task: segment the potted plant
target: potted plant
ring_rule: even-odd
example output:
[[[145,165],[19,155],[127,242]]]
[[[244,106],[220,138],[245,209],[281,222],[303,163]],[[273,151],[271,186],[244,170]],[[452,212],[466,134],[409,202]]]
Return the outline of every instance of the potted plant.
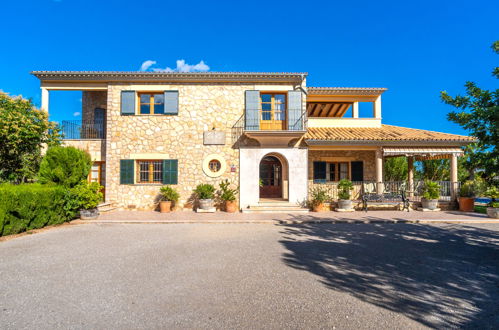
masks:
[[[236,195],[238,188],[233,189],[229,186],[231,185],[228,179],[226,179],[219,184],[220,189],[219,194],[220,199],[224,202],[224,208],[226,212],[232,213],[236,212],[237,208]]]
[[[311,204],[313,212],[320,212],[323,210],[325,202],[331,198],[328,195],[326,190],[320,187],[315,187],[311,192]]]
[[[199,184],[194,191],[199,201],[199,207],[204,210],[208,210],[212,208],[213,206],[213,201],[215,189],[213,185],[209,184]]]
[[[487,211],[487,215],[491,218],[499,218],[499,201],[497,201],[499,198],[499,188],[496,186],[491,186],[485,191],[485,196],[491,198],[491,200],[488,204]]]
[[[338,208],[348,210],[352,209],[351,192],[353,189],[353,184],[350,180],[346,179],[343,179],[339,181],[338,186],[339,191],[338,194]]]
[[[440,185],[436,182],[429,180],[425,180],[424,184],[422,188],[422,198],[421,200],[423,209],[435,210],[438,206],[438,200],[440,196]]]
[[[166,213],[170,212],[172,206],[172,202],[177,202],[179,198],[179,194],[173,187],[169,186],[164,186],[160,188],[160,192],[161,198],[159,205],[160,205],[160,212],[162,213]]]
[[[462,185],[460,189],[459,200],[459,211],[470,212],[474,211],[474,207],[475,197],[482,193],[484,189],[484,184],[483,179],[479,178],[474,179],[476,180],[471,180],[465,181]]]
[[[97,207],[102,200],[103,196],[102,191],[101,193],[102,186],[95,182],[90,183],[83,181],[74,187],[70,191],[70,197],[75,208],[79,210],[80,215],[80,219],[85,220],[89,220],[98,218],[99,212]]]

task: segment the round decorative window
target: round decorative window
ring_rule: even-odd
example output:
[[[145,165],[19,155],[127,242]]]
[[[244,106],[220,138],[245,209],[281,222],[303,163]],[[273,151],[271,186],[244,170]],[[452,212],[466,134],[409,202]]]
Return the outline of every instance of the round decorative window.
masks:
[[[222,175],[226,170],[227,165],[222,155],[216,154],[212,154],[205,157],[203,163],[203,171],[207,176],[212,177],[218,177]]]
[[[220,171],[221,167],[221,165],[220,161],[216,160],[217,159],[212,159],[209,163],[209,168],[212,172],[216,172]]]

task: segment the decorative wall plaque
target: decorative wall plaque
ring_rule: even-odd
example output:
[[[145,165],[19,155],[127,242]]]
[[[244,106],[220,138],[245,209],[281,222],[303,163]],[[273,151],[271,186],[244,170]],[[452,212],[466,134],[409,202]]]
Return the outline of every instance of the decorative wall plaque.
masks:
[[[212,130],[210,131],[205,131],[203,135],[203,141],[204,145],[225,145],[226,136],[225,132],[224,132]]]

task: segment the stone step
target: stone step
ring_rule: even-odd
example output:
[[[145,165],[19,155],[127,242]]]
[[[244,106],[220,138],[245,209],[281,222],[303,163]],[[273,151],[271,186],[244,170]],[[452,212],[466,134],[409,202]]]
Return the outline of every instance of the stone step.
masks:
[[[97,209],[102,213],[109,212],[118,209],[118,207],[114,206],[114,202],[103,202],[97,206]]]
[[[309,210],[300,206],[301,205],[286,203],[288,202],[267,202],[263,203],[260,203],[256,205],[252,205],[242,210],[243,213],[308,213]]]

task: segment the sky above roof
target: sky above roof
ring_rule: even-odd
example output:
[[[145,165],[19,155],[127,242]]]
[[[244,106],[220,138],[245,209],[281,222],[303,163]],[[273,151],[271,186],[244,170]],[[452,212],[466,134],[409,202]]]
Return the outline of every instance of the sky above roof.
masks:
[[[12,95],[31,97],[38,106],[41,98],[38,80],[28,72],[35,70],[102,70],[131,71],[138,70],[170,72],[219,71],[308,72],[307,85],[312,86],[384,87],[389,89],[383,95],[383,123],[460,134],[467,133],[445,119],[451,108],[440,101],[439,92],[446,89],[451,95],[464,92],[463,84],[468,80],[477,82],[483,88],[497,88],[497,80],[491,76],[491,69],[498,64],[499,57],[489,47],[499,34],[499,2],[495,1],[375,1],[311,1],[296,3],[289,1],[256,1],[248,2],[226,1],[199,1],[167,2],[163,1],[23,0],[2,3],[2,15],[0,30],[4,31],[0,56],[0,89]],[[81,111],[81,95],[77,92],[51,92],[50,108],[52,120],[78,119]]]

